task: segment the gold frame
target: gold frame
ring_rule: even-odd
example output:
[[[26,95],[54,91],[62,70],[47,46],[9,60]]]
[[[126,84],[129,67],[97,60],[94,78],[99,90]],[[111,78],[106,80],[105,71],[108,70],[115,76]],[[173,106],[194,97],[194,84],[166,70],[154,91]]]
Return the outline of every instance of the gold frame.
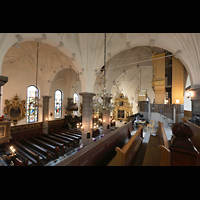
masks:
[[[116,120],[123,121],[127,121],[129,116],[133,114],[132,109],[133,109],[133,105],[130,105],[128,97],[125,97],[123,93],[120,93],[115,99],[115,107],[113,113],[113,118]],[[118,116],[119,111],[123,111],[122,110],[124,111],[124,116],[123,118]]]
[[[16,125],[18,122],[19,121],[25,118],[26,115],[25,100],[20,100],[20,99],[17,95],[17,94],[10,100],[6,99],[5,101],[4,114],[9,115],[10,118],[13,124]],[[12,110],[20,110],[20,112],[16,113]],[[14,114],[16,115],[15,117]]]

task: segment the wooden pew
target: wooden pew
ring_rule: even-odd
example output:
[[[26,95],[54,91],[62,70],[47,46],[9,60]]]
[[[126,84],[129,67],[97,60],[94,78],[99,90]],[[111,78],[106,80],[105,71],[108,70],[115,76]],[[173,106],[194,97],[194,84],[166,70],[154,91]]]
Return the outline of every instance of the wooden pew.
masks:
[[[14,166],[23,166],[23,161],[16,157],[14,160]]]
[[[57,142],[48,138],[47,138],[43,136],[39,136],[36,138],[38,138],[53,145],[55,145],[59,147],[62,153],[63,152],[64,153],[65,152],[65,148],[63,143]]]
[[[147,147],[145,154],[145,156],[143,162],[143,166],[169,166],[170,164],[170,152],[168,144],[168,141],[164,130],[163,123],[162,123],[158,121],[159,125],[158,129],[155,136],[150,135],[149,141]]]
[[[49,151],[34,143],[26,139],[24,139],[23,142],[23,144],[29,148],[33,151],[35,152],[45,159],[48,160],[50,159],[51,155]]]
[[[76,129],[67,129],[63,128],[63,130],[65,130],[69,131],[73,133],[76,133],[82,135],[81,131],[80,131]]]
[[[55,146],[41,140],[37,138],[32,138],[34,137],[30,138],[30,140],[43,147],[44,148],[49,150],[51,154],[52,153],[56,158],[58,156],[59,148],[58,146]]]
[[[193,135],[190,139],[194,145],[196,149],[200,152],[200,127],[189,121],[185,118],[182,118],[182,121],[188,125],[192,130],[193,131]]]
[[[80,137],[75,136],[71,134],[66,133],[62,131],[56,131],[55,133],[61,134],[71,138],[77,140],[79,144]]]
[[[200,166],[200,127],[196,125],[184,118],[182,118],[183,122],[184,123],[178,123],[176,124],[172,127],[173,133],[175,136],[173,140],[171,147],[170,145],[171,157],[171,165],[174,166]]]
[[[122,149],[118,147],[115,148],[115,150],[117,153],[117,154],[111,161],[108,165],[109,166],[128,166],[132,165],[133,162],[139,148],[142,142],[143,138],[143,126],[141,125],[139,125],[139,129],[137,131],[123,147]]]
[[[66,130],[61,129],[57,131],[64,133],[78,137],[80,140],[82,136],[83,135],[76,133]]]
[[[33,163],[30,161],[25,157],[21,154],[17,152],[16,153],[15,159],[17,159],[16,163],[14,162],[15,165],[18,166],[28,166],[29,163],[29,165]],[[3,146],[3,151],[4,149],[6,156],[8,153],[9,151],[10,153],[10,145],[11,147],[10,143],[4,143]],[[19,164],[20,161],[20,165]]]
[[[20,143],[16,141],[15,140],[14,145],[16,149],[16,151],[19,151],[21,153],[30,160],[37,165],[39,164],[42,159],[43,158],[31,150]]]
[[[170,166],[170,153],[169,146],[166,134],[164,129],[163,122],[162,124],[159,120],[158,124],[159,122],[159,127],[161,135],[160,135],[163,141],[163,144],[159,145],[158,148],[161,152],[161,155],[160,166]]]
[[[78,146],[79,142],[76,140],[67,136],[68,135],[57,133],[52,133],[49,135],[53,135],[53,136],[65,139],[73,143],[73,147],[74,147]]]
[[[66,147],[68,149],[72,148],[72,146],[71,142],[70,142],[67,140],[63,139],[50,135],[44,135],[44,137],[46,137],[60,143],[63,143]]]

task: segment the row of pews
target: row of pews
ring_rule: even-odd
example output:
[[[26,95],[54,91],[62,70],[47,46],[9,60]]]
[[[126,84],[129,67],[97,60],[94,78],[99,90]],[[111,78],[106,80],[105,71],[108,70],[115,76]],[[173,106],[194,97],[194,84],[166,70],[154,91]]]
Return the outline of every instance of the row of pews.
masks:
[[[60,156],[65,154],[78,147],[81,139],[81,133],[79,130],[75,129],[69,129],[61,128],[63,129],[55,130],[47,135],[45,134],[21,140],[22,141],[13,141],[9,143],[4,143],[1,148],[4,150],[5,154],[9,155],[10,151],[10,146],[11,146],[15,147],[16,153],[13,157],[14,166],[33,166],[44,165],[48,163],[48,162],[57,158]]]

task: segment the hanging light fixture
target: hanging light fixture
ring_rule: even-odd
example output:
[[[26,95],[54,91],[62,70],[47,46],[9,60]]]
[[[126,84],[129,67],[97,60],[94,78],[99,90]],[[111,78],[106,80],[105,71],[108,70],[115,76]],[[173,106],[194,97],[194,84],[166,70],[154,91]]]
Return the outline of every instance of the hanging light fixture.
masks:
[[[35,98],[33,102],[32,100],[29,104],[29,107],[32,103],[35,108],[42,107],[42,103],[41,105],[39,97],[39,92],[37,91],[39,91],[37,86],[38,78],[38,64],[39,50],[38,52],[39,48],[39,42],[37,42],[37,57],[36,72],[36,85]]]
[[[105,103],[107,102],[106,100],[110,101],[108,100],[112,99],[112,94],[109,94],[107,90],[106,89],[106,34],[105,32],[104,43],[104,65],[101,69],[102,72],[103,70],[103,80],[102,78],[103,83],[102,86],[103,84],[103,89],[101,93],[100,94],[100,95],[103,100],[103,104],[102,106],[103,110],[113,109],[112,108],[112,106],[109,106],[112,104],[108,103],[110,104]]]
[[[98,116],[102,111],[103,110],[108,110],[112,111],[113,107],[114,104],[110,103],[106,103],[109,102],[112,98],[112,94],[109,93],[106,89],[106,34],[105,32],[104,39],[104,64],[99,72],[102,74],[103,73],[102,77],[101,78],[101,82],[100,80],[99,84],[101,88],[101,89],[100,93],[97,93],[94,99],[93,103],[94,113]],[[96,69],[96,73],[97,75],[97,71]]]

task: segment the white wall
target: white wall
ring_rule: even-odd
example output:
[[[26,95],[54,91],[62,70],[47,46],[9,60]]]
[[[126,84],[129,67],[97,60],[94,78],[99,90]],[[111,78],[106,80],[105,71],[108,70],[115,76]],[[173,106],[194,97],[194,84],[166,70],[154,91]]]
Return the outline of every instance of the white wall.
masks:
[[[58,73],[55,77],[51,84],[50,93],[51,99],[50,97],[49,106],[49,118],[50,116],[51,111],[53,114],[52,118],[54,118],[54,110],[55,92],[58,88],[59,89],[61,90],[63,95],[62,108],[62,117],[63,119],[65,115],[65,111],[68,104],[68,98],[73,98],[73,94],[81,92],[81,85],[79,79],[77,82],[77,76],[74,70],[70,69],[64,69]]]
[[[191,98],[187,98],[186,93],[185,91],[184,93],[184,110],[191,111],[192,111],[192,103],[190,99]],[[186,81],[186,85],[185,88],[186,88],[191,85],[191,80],[190,82],[189,74]]]
[[[128,96],[130,104],[133,103],[133,114],[138,112],[137,108],[138,104],[138,100],[137,95],[138,89],[140,86],[140,72],[139,68],[133,67],[135,68],[126,71],[126,73],[121,75],[116,81],[117,82],[118,80],[120,93],[121,91],[123,94]],[[152,66],[142,66],[141,69],[141,89],[145,89],[147,90],[147,94],[150,98],[152,104],[153,103],[154,97],[154,92],[152,88],[152,84],[151,84],[153,73]],[[114,99],[118,91],[116,85],[113,85],[111,91],[111,92],[113,95],[113,99]]]
[[[36,83],[36,74],[35,70],[31,66],[25,58],[20,64],[20,66],[18,62],[12,62],[14,63],[9,62],[5,62],[3,65],[2,70],[2,75],[8,77],[8,82],[3,86],[2,103],[2,113],[5,105],[5,100],[8,99],[10,100],[17,94],[20,99],[22,100],[26,100],[27,98],[27,87],[31,85],[35,85]],[[40,91],[40,99],[42,102],[42,92],[43,88],[41,84],[40,85],[40,80],[38,80],[38,87]],[[39,108],[39,121],[42,121],[42,108]],[[26,123],[26,118],[25,118],[18,122],[18,125]]]
[[[17,94],[21,100],[27,100],[27,90],[28,86],[32,85],[36,85],[36,71],[33,65],[29,59],[25,58],[25,55],[24,58],[16,60],[9,60],[3,63],[2,71],[2,75],[8,77],[8,82],[3,86],[2,93],[2,115],[5,104],[5,100],[8,99],[10,100]],[[77,75],[74,70],[69,68],[65,68],[60,71],[56,73],[55,79],[51,82],[48,81],[46,76],[43,76],[43,72],[39,68],[38,73],[38,83],[37,85],[40,91],[39,96],[41,104],[43,100],[42,96],[46,95],[51,96],[49,104],[49,115],[52,111],[54,119],[54,103],[55,97],[54,97],[56,89],[61,89],[63,92],[62,117],[64,117],[66,107],[68,102],[67,99],[69,97],[73,97],[73,92],[81,92],[81,84],[79,79],[77,82]],[[42,114],[43,108],[39,107],[38,120],[40,123],[42,120]],[[25,119],[20,120],[17,125],[26,124],[26,117]],[[49,94],[45,93],[47,84],[50,84],[50,90]],[[10,54],[11,56],[16,54],[15,48],[12,48]]]

